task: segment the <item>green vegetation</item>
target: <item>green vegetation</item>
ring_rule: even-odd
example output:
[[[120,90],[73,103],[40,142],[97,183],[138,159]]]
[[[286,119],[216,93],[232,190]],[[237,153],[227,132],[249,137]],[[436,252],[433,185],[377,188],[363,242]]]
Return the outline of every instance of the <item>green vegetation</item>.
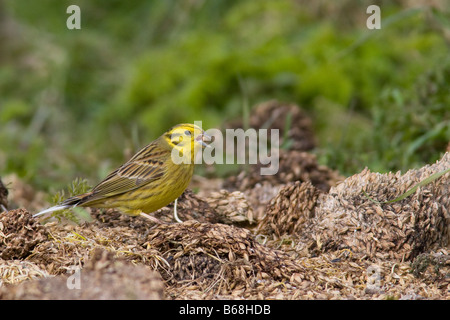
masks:
[[[54,194],[51,202],[53,206],[54,205],[58,205],[64,200],[77,195],[82,194],[90,190],[90,187],[86,179],[76,178],[68,186],[68,196],[65,196],[64,190],[61,190]],[[52,212],[50,217],[54,217],[60,221],[64,219],[74,222],[78,224],[82,221],[91,221],[92,219],[89,213],[85,208],[79,207],[74,208],[61,210]]]
[[[317,153],[321,162],[346,174],[358,172],[366,166],[375,171],[405,170],[438,160],[450,140],[450,61],[449,54],[450,14],[444,1],[435,1],[436,5],[448,11],[427,7],[409,7],[402,1],[381,1],[382,30],[367,30],[366,1],[317,1],[312,5],[305,1],[283,0],[259,1],[107,1],[43,1],[0,0],[0,175],[13,172],[42,189],[56,191],[79,175],[95,183],[134,152],[176,123],[202,120],[205,128],[220,127],[224,120],[242,116],[246,108],[271,98],[297,103],[313,117],[318,141]],[[76,3],[81,9],[81,30],[68,30],[66,7]]]

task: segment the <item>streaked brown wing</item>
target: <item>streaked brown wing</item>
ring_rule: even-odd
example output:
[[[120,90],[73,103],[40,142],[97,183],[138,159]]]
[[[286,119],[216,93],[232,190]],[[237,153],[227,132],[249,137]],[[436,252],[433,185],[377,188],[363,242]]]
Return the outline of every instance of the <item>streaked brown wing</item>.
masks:
[[[133,190],[143,185],[161,178],[166,171],[166,168],[164,160],[168,155],[169,151],[158,149],[155,144],[150,144],[137,153],[133,158],[111,173],[100,183],[93,189],[93,193],[89,200],[91,201],[116,195]]]

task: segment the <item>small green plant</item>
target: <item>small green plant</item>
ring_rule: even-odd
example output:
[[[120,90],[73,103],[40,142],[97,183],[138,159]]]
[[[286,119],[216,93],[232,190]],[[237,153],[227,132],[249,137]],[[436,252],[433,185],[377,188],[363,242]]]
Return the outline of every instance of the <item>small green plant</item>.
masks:
[[[429,266],[432,266],[432,269],[437,277],[438,275],[439,277],[441,268],[445,266],[450,259],[449,255],[426,253],[420,253],[410,264],[411,268],[410,272],[417,278],[421,277],[425,273]],[[445,277],[449,275],[444,275]]]
[[[93,221],[89,213],[86,209],[79,207],[72,207],[74,208],[55,211],[50,216],[56,218],[60,223],[63,218],[76,223],[79,224],[83,221]],[[70,197],[87,192],[90,188],[90,187],[86,179],[76,178],[68,186],[68,197]],[[65,198],[65,190],[60,190],[53,196],[51,201],[52,205],[56,205],[62,202]]]

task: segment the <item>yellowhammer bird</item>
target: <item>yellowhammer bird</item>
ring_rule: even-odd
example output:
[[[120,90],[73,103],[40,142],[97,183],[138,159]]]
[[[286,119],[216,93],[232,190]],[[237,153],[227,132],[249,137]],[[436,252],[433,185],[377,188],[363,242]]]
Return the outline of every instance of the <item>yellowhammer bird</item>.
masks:
[[[141,215],[155,222],[160,220],[146,214],[156,211],[175,200],[174,213],[175,219],[180,222],[176,212],[176,200],[188,186],[194,171],[194,158],[197,152],[208,145],[204,141],[210,141],[210,137],[197,125],[189,124],[178,124],[135,154],[130,160],[112,172],[101,182],[89,192],[69,198],[60,204],[33,215],[38,216],[46,213],[78,206],[100,208],[116,208],[126,214],[133,216]]]

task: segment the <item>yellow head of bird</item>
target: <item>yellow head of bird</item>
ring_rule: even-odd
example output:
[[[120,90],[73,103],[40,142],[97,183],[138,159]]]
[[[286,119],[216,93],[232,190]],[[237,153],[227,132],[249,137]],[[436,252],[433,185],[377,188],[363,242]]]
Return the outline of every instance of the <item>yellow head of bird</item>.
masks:
[[[166,139],[173,150],[172,151],[172,155],[177,154],[185,159],[182,161],[185,163],[189,160],[192,164],[195,156],[202,148],[209,147],[205,142],[211,141],[210,136],[205,133],[202,128],[196,125],[192,124],[180,124],[171,128],[166,134]]]

